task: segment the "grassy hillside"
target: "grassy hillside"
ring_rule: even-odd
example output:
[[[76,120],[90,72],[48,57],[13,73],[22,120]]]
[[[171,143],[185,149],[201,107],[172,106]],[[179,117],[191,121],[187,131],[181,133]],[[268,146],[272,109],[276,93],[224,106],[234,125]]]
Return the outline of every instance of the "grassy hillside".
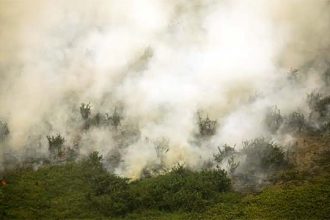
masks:
[[[274,175],[273,184],[265,188],[260,193],[247,192],[243,193],[235,192],[231,187],[231,182],[224,171],[220,170],[194,172],[180,166],[165,174],[131,182],[126,179],[111,175],[103,169],[98,154],[93,154],[86,160],[58,165],[50,165],[44,166],[37,170],[30,168],[12,170],[5,175],[8,184],[0,187],[0,215],[2,219],[74,219],[78,218],[93,219],[327,219],[330,215],[330,177],[329,136],[305,137],[298,141],[295,150],[295,160],[300,161],[290,168]]]

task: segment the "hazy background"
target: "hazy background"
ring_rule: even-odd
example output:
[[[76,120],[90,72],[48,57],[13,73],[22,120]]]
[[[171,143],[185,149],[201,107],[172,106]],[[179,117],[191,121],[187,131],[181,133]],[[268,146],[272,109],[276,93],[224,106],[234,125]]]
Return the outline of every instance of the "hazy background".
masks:
[[[210,158],[218,147],[226,143],[240,148],[241,141],[263,136],[286,146],[294,137],[281,134],[268,134],[263,122],[267,109],[275,105],[285,114],[294,111],[307,112],[305,95],[315,90],[321,91],[324,83],[320,75],[329,68],[330,30],[330,3],[326,0],[203,0],[85,0],[31,0],[27,1],[13,0],[0,0],[0,120],[7,122],[11,135],[0,147],[0,165],[10,155],[21,161],[28,156],[37,157],[48,154],[47,135],[61,133],[66,139],[66,145],[72,145],[79,135],[81,157],[95,150],[108,156],[116,152],[122,155],[119,164],[114,168],[116,173],[130,177],[139,177],[145,167],[163,163],[169,167],[179,162],[198,169]],[[80,132],[80,118],[79,107],[82,102],[91,103],[93,112],[112,112],[115,107],[121,106],[123,117],[121,128],[138,130],[138,138],[123,144],[116,137],[115,132],[102,128],[94,128],[86,132]],[[194,137],[198,131],[196,120],[196,111],[201,111],[218,122],[217,133],[212,138],[197,142]],[[169,150],[161,162],[153,143],[165,138],[168,142]],[[295,68],[298,82],[292,83],[289,79]]]

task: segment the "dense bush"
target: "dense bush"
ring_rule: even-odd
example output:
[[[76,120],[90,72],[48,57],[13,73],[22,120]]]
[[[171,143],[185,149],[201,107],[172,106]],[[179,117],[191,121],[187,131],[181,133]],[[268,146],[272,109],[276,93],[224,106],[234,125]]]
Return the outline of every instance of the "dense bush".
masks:
[[[146,209],[146,208],[172,211],[176,210],[195,211],[200,211],[210,204],[216,199],[216,195],[220,192],[224,192],[230,190],[230,181],[227,176],[225,171],[221,170],[206,170],[199,172],[195,172],[185,168],[182,166],[178,166],[169,172],[169,173],[151,178],[139,180],[131,184],[131,189],[135,199],[135,209]]]
[[[260,191],[262,188],[270,183],[274,174],[282,170],[287,167],[288,163],[284,151],[280,147],[273,143],[269,142],[262,138],[258,138],[251,141],[247,141],[243,142],[243,149],[239,152],[241,160],[239,165],[233,176],[232,175],[234,188],[237,190],[250,191]]]
[[[244,164],[249,171],[253,173],[260,172],[269,172],[277,170],[284,167],[287,163],[284,151],[280,147],[273,143],[267,141],[263,138],[259,138],[251,141],[247,141],[243,142],[244,147],[242,151],[246,158]]]
[[[176,167],[166,174],[136,181],[130,182],[126,179],[108,173],[102,166],[103,159],[96,151],[87,158],[78,162],[44,166],[37,170],[29,169],[15,169],[6,174],[8,181],[7,186],[0,186],[0,219],[151,219],[283,219],[308,218],[327,219],[329,211],[329,175],[313,177],[306,173],[312,179],[308,181],[298,173],[288,173],[287,177],[282,177],[281,180],[288,181],[268,188],[259,194],[225,192],[230,189],[230,183],[223,170],[207,170],[199,172],[192,171],[181,166]],[[251,148],[266,144],[264,140],[246,142]],[[324,155],[323,166],[328,169],[329,155]],[[231,152],[233,151],[220,149],[224,152]],[[291,181],[296,180],[299,184]]]
[[[103,174],[98,174],[94,176],[92,181],[90,182],[92,191],[87,197],[88,200],[94,208],[100,212],[105,215],[122,215],[131,211],[132,207],[133,198],[131,198],[131,194],[128,188],[128,179],[122,178],[112,174],[106,173],[101,173]]]
[[[174,168],[169,172],[155,177],[142,179],[129,183],[128,180],[109,173],[103,168],[101,162],[102,158],[97,153],[93,153],[83,163],[85,168],[84,175],[91,189],[87,197],[92,207],[107,216],[120,215],[136,210],[154,209],[172,211],[176,210],[197,211],[204,209],[208,205],[216,201],[218,193],[229,191],[230,187],[230,181],[225,171],[221,170],[206,170],[199,172],[192,171],[180,165]]]
[[[103,168],[102,163],[102,156],[99,155],[98,152],[94,152],[89,155],[89,157],[82,162],[82,166],[84,170],[84,177],[91,190],[90,191],[87,196],[87,199],[91,206],[93,208],[98,211],[107,216],[117,215],[121,215],[130,211],[131,207],[132,199],[130,196],[130,193],[128,189],[128,179],[117,176],[113,174],[109,173]]]
[[[14,170],[7,174],[8,184],[0,189],[0,219],[328,219],[329,213],[330,192],[329,175],[316,177],[310,181],[302,181],[298,176],[299,184],[292,182],[271,186],[259,194],[246,193],[216,193],[212,198],[218,197],[216,203],[208,202],[209,206],[202,212],[166,211],[151,209],[134,210],[126,213],[124,218],[109,216],[118,214],[104,212],[113,202],[98,196],[99,201],[92,204],[87,195],[92,191],[84,176],[92,171],[98,170],[99,165],[97,157],[99,157],[96,153],[91,161],[85,162],[90,159],[81,162],[68,163],[57,166],[45,166],[35,171],[31,169]],[[156,186],[158,183],[149,184],[151,178],[137,182],[129,183],[129,191],[133,192],[131,186],[142,190],[148,190],[150,185]],[[131,198],[133,202],[142,201],[141,203],[135,203],[133,207],[145,207],[144,200]],[[93,168],[88,165],[97,165]],[[329,162],[329,156],[326,161]],[[117,202],[113,204],[121,204]]]

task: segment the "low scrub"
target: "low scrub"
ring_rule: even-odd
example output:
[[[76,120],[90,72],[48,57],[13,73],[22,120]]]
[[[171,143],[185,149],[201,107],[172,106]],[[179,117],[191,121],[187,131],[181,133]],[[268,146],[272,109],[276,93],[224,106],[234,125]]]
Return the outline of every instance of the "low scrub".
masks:
[[[278,170],[284,167],[287,163],[284,152],[281,147],[280,147],[274,143],[266,141],[264,138],[258,138],[251,141],[247,141],[243,143],[244,147],[242,152],[246,155],[245,163],[244,163],[247,168],[253,172],[259,172],[257,171],[265,172],[269,172]]]
[[[230,181],[225,171],[221,170],[206,170],[199,172],[195,172],[180,166],[178,166],[166,174],[151,178],[139,180],[131,184],[131,189],[135,199],[136,209],[156,209],[170,211],[180,210],[189,211],[199,211],[204,209],[208,205],[215,201],[218,193],[225,192],[230,189]]]
[[[107,216],[111,216],[122,215],[136,210],[155,209],[163,211],[199,211],[203,210],[209,205],[215,202],[219,193],[225,192],[230,190],[231,183],[225,171],[219,169],[215,170],[206,170],[198,172],[189,170],[180,165],[177,166],[167,173],[157,176],[151,178],[147,178],[135,181],[129,183],[128,179],[119,177],[113,174],[109,174],[101,165],[102,158],[96,153],[92,153],[88,160],[84,161],[85,171],[85,177],[92,190],[90,192],[87,197],[92,207]]]

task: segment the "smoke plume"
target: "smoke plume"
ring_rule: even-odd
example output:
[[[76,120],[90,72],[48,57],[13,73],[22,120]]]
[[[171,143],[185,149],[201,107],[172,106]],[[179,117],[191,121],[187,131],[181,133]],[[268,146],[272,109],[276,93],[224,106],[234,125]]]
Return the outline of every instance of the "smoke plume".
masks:
[[[49,0],[13,1],[1,0],[0,5],[0,120],[7,123],[10,133],[0,147],[0,166],[3,170],[12,157],[17,164],[29,158],[39,158],[49,155],[46,135],[61,134],[65,139],[65,146],[72,147],[79,144],[78,158],[97,150],[106,158],[105,165],[117,174],[138,179],[147,168],[154,169],[161,166],[167,168],[181,162],[194,169],[201,169],[213,155],[219,145],[230,144],[240,148],[242,141],[263,136],[284,145],[288,144],[294,137],[277,133],[273,134],[266,129],[263,120],[270,107],[277,106],[284,115],[297,110],[307,115],[306,94],[317,90],[327,94],[322,75],[329,68],[330,30],[330,2],[325,0],[289,0],[285,1],[239,0],[142,0],[136,1],[120,0]],[[91,103],[91,116],[119,111],[122,118],[120,125],[116,130],[98,126],[82,131],[83,123],[79,110],[80,103]],[[208,138],[198,138],[198,112],[216,122],[216,134]]]

